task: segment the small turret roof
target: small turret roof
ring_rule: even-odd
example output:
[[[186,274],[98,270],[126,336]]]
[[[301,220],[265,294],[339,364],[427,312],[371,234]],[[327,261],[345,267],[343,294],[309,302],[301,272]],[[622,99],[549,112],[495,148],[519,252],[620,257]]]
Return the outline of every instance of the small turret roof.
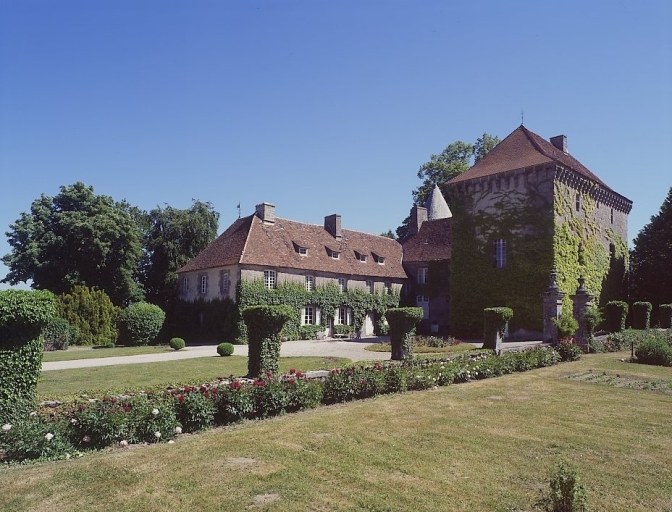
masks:
[[[447,218],[452,218],[452,213],[445,199],[438,186],[435,184],[433,189],[426,201],[425,206],[427,210],[427,214],[428,220],[435,220]]]

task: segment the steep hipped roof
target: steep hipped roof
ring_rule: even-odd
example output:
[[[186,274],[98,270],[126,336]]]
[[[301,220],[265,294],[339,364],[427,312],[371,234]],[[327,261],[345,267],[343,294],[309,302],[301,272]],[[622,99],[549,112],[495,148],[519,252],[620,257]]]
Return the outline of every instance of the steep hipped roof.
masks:
[[[276,217],[274,223],[265,223],[255,214],[235,222],[209,246],[178,271],[179,273],[236,264],[295,269],[310,271],[385,278],[407,278],[401,263],[402,257],[401,244],[389,238],[343,229],[341,238],[337,239],[321,226],[302,223]],[[366,262],[359,261],[355,252],[366,256]],[[298,247],[306,248],[307,255],[298,254]],[[384,258],[384,264],[376,263],[380,256]],[[334,252],[338,253],[338,260],[331,257]]]
[[[423,222],[417,234],[404,241],[403,248],[404,262],[409,263],[419,263],[446,260],[451,259],[451,242],[452,218],[442,218],[444,219],[430,220]]]
[[[609,187],[575,158],[568,153],[563,152],[548,141],[521,125],[498,144],[483,158],[468,170],[449,181],[447,184],[451,185],[470,180],[486,177],[513,170],[549,163],[556,163],[579,174],[585,178],[594,182],[611,191]]]
[[[435,184],[433,189],[426,201],[425,206],[427,213],[428,220],[435,220],[452,217],[452,213],[445,199],[438,186]]]

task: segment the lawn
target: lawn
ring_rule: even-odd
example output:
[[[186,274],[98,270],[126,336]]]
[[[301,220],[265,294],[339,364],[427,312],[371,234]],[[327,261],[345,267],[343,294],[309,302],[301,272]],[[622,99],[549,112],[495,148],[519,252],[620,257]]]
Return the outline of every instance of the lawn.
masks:
[[[368,400],[212,430],[202,434],[180,437],[176,443],[105,451],[74,460],[6,468],[0,471],[0,509],[7,511],[95,510],[102,511],[157,511],[170,510],[233,511],[240,510],[299,511],[364,510],[371,511],[529,511],[542,488],[547,488],[548,471],[562,458],[574,464],[586,486],[592,511],[668,511],[672,509],[672,395],[655,391],[623,388],[568,378],[590,371],[672,382],[672,369],[635,365],[618,361],[626,354],[596,354],[573,363],[421,392],[382,396]]]
[[[480,350],[467,343],[460,343],[455,345],[450,345],[443,347],[432,347],[424,345],[417,345],[413,347],[413,353],[419,355],[430,355],[443,356],[449,354],[455,354],[462,353],[474,350]],[[391,353],[391,344],[387,342],[385,343],[376,343],[366,346],[365,350],[374,352]]]
[[[164,344],[163,346],[145,346],[123,347],[93,349],[92,347],[72,347],[68,350],[43,352],[43,362],[50,362],[70,360],[87,359],[120,356],[127,356],[170,352],[174,350]]]
[[[159,362],[95,367],[42,372],[38,383],[37,392],[40,400],[51,399],[64,399],[85,393],[94,396],[112,392],[135,391],[172,385],[198,384],[211,381],[219,377],[242,376],[247,373],[247,357],[239,356],[221,357],[220,356]],[[280,370],[286,372],[291,368],[304,371],[315,369],[328,369],[351,364],[350,360],[326,357],[289,357],[280,359]]]

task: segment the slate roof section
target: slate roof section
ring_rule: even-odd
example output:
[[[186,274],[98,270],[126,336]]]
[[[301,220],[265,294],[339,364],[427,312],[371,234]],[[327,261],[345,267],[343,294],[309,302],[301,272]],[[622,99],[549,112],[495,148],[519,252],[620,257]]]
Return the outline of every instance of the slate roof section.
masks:
[[[444,219],[430,220],[423,222],[418,233],[414,236],[404,241],[403,245],[404,263],[426,263],[435,261],[448,260],[451,258],[451,250],[452,218],[442,218]]]
[[[452,213],[439,187],[435,184],[433,189],[426,201],[425,206],[427,210],[428,220],[434,220],[452,217]]]
[[[402,249],[398,242],[389,238],[343,229],[341,240],[334,238],[323,226],[302,223],[276,217],[273,224],[264,224],[259,217],[253,215],[236,221],[209,246],[178,271],[179,273],[236,264],[280,268],[287,268],[314,272],[395,279],[408,278],[402,266]],[[385,256],[384,265],[374,262],[373,253]],[[366,262],[357,261],[355,250],[368,256]],[[299,255],[296,246],[307,248],[307,255]],[[338,259],[331,257],[327,249],[340,253]]]
[[[572,170],[587,179],[599,184],[606,189],[613,192],[603,181],[572,156],[557,148],[548,141],[521,125],[498,144],[483,158],[468,170],[449,181],[448,185],[452,185],[474,179],[482,178],[518,169],[550,163],[555,163]]]

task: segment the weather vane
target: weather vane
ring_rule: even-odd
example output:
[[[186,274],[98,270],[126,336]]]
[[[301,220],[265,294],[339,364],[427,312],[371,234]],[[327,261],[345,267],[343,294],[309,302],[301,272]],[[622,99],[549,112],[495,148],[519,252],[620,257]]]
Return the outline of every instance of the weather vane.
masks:
[[[521,126],[524,125],[524,112],[522,108],[521,111]]]
[[[240,220],[241,216],[241,208],[240,201],[237,206],[238,212],[238,217]]]

